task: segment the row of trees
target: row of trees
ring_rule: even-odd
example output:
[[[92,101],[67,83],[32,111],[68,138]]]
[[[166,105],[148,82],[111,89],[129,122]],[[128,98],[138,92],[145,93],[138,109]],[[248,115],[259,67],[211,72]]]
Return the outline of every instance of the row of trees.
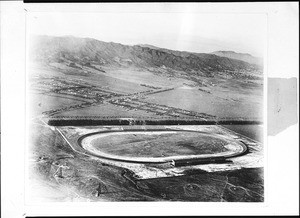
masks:
[[[250,120],[244,121],[246,120],[227,120],[215,121],[193,120],[181,120],[177,119],[171,120],[172,119],[164,120],[143,120],[123,119],[50,119],[48,122],[49,125],[54,126],[84,126],[107,125],[253,125],[262,124],[262,122],[260,121]]]

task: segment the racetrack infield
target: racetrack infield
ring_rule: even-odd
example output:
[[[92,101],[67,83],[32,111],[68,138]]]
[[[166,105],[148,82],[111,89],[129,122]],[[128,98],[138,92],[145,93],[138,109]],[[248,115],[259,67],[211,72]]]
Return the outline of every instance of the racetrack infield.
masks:
[[[111,131],[91,133],[83,136],[78,139],[78,144],[91,155],[103,158],[120,161],[143,163],[162,163],[177,160],[193,160],[208,159],[212,160],[218,158],[226,158],[238,156],[243,154],[247,151],[247,147],[241,142],[226,136],[212,133],[194,131],[162,130],[149,131],[133,130],[126,131]]]

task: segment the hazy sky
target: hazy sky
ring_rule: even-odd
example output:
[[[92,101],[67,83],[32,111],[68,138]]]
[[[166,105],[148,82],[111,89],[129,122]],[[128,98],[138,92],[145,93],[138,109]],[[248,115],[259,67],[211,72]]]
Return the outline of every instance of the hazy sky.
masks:
[[[223,14],[175,13],[30,13],[27,17],[27,33],[32,34],[51,35],[56,36],[71,35],[81,37],[89,37],[108,42],[114,42],[131,45],[136,44],[150,44],[160,47],[183,51],[202,52],[212,52],[218,50],[232,50],[238,52],[249,53],[256,56],[263,56],[265,32],[265,16],[258,14]]]

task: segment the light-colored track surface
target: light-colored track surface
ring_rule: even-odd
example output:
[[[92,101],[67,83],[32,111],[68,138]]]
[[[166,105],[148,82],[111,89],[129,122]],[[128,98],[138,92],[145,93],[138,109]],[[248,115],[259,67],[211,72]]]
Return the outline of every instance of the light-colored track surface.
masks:
[[[236,140],[223,135],[193,131],[185,130],[161,130],[151,130],[147,131],[135,130],[113,131],[97,132],[92,133],[81,136],[78,140],[78,145],[82,147],[88,154],[93,156],[112,160],[128,162],[137,163],[163,163],[175,161],[199,161],[204,160],[213,161],[220,158],[229,158],[239,156],[244,154],[247,150],[247,146],[239,141]],[[170,133],[176,134],[178,132],[190,132],[208,135],[213,138],[224,141],[228,142],[226,149],[226,151],[210,154],[183,155],[179,155],[163,157],[130,157],[122,155],[117,155],[102,151],[99,146],[95,146],[94,141],[105,137],[109,137],[118,135],[120,136],[128,134],[154,134],[158,135]]]

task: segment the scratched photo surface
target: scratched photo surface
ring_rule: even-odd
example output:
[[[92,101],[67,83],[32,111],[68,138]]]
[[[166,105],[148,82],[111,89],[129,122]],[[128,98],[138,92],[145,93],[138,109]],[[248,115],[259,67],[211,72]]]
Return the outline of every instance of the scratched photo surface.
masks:
[[[181,201],[212,202],[264,202],[263,110],[264,88],[263,59],[264,55],[265,17],[257,14],[133,13],[46,13],[30,12],[26,20],[26,70],[27,86],[26,103],[29,109],[27,117],[28,133],[28,197],[32,202],[117,201]]]

